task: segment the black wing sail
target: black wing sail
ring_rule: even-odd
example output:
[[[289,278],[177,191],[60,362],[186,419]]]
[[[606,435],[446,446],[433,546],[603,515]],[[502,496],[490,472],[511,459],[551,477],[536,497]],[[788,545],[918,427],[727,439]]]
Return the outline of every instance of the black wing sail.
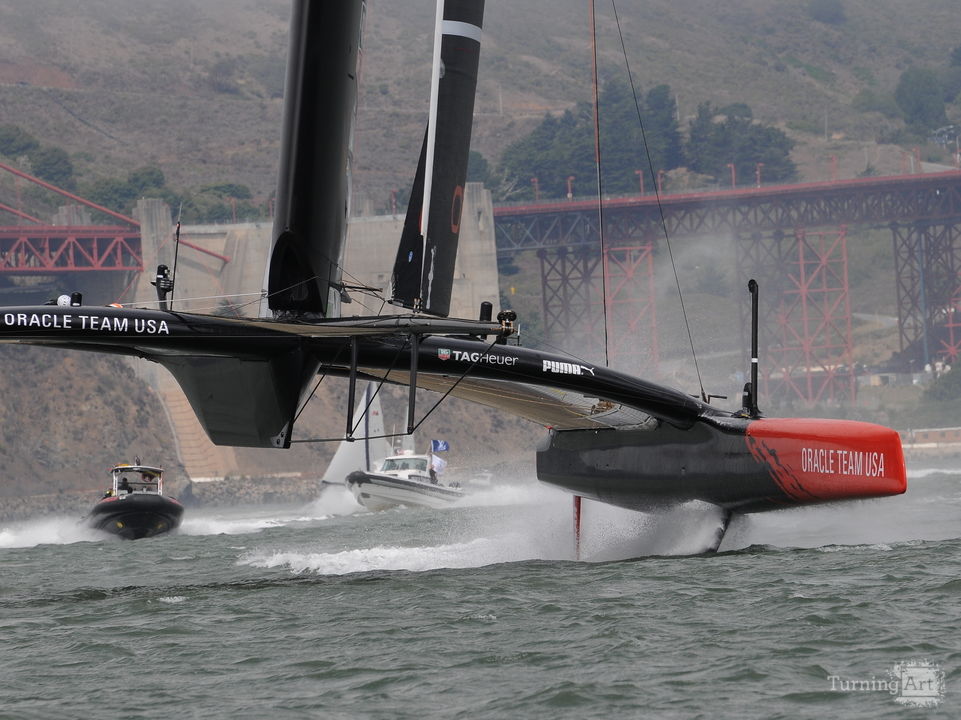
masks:
[[[339,282],[347,224],[352,133],[357,90],[357,66],[365,4],[361,2],[300,2],[293,5],[284,110],[283,141],[268,285],[270,310],[330,317],[338,314],[336,301],[331,302],[330,284]]]
[[[473,118],[474,97],[477,79],[484,0],[446,0],[443,14],[439,77],[436,90],[436,109],[429,121],[428,133],[421,155],[425,173],[420,172],[420,162],[412,193],[403,236],[394,269],[393,304],[444,317],[449,313]],[[422,230],[415,229],[423,216],[426,196],[426,239]]]
[[[424,239],[421,230],[421,216],[423,205],[424,182],[427,142],[426,132],[420,155],[396,258],[394,266],[392,279],[393,297],[390,303],[411,309],[419,309],[421,294],[421,280],[423,265]]]

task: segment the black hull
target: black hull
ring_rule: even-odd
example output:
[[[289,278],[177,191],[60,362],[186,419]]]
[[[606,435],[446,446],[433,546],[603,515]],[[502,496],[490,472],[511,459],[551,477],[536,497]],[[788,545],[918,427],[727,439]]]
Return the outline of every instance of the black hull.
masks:
[[[647,510],[658,506],[694,500],[700,500],[731,509],[751,510],[784,505],[790,502],[774,481],[767,467],[755,460],[749,452],[745,440],[745,429],[749,420],[728,421],[726,429],[702,421],[683,431],[664,423],[652,430],[615,430],[556,432],[551,435],[548,445],[537,452],[537,475],[540,480],[584,497],[635,510]]]
[[[96,504],[88,517],[89,526],[118,536],[124,539],[139,539],[164,534],[178,528],[181,524],[184,510],[183,506],[175,500],[164,496],[147,494],[135,494],[114,498],[105,498]]]
[[[537,454],[537,478],[574,494],[628,509],[643,510],[695,500],[708,502],[732,511],[753,512],[857,498],[881,497],[905,492],[905,467],[897,433],[880,426],[857,422],[805,419],[762,419],[705,417],[683,431],[664,422],[649,430],[597,430],[553,432]]]

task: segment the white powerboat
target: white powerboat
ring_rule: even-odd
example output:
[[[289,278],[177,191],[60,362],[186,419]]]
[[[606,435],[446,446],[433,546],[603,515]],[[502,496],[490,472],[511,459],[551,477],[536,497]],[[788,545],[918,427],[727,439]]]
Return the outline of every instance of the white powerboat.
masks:
[[[355,471],[347,475],[347,485],[359,503],[371,510],[382,510],[401,505],[435,508],[445,507],[464,497],[465,493],[456,483],[449,485],[441,481],[432,468],[432,455],[398,454],[386,457],[377,472]]]

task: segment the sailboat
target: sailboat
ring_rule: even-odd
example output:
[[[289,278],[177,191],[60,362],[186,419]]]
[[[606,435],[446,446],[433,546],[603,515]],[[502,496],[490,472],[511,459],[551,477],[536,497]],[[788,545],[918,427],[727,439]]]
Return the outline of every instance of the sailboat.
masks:
[[[390,316],[342,317],[342,261],[349,208],[352,132],[365,1],[293,0],[282,148],[267,296],[272,318],[229,318],[176,311],[83,306],[81,297],[66,306],[0,307],[0,341],[124,354],[163,364],[179,382],[208,435],[217,444],[289,448],[298,410],[317,374],[348,377],[347,426],[352,426],[357,383],[387,382],[410,387],[406,430],[415,427],[417,387],[502,409],[545,426],[547,435],[537,451],[537,477],[578,496],[634,510],[698,499],[722,507],[726,515],[898,494],[906,490],[906,470],[898,433],[886,427],[853,421],[766,418],[757,411],[755,383],[742,407],[728,411],[661,384],[559,354],[509,344],[517,316],[506,310],[492,320],[490,304],[482,305],[477,320],[448,317],[466,171],[484,11],[483,0],[438,0],[429,119],[393,273],[393,304],[409,312]],[[158,298],[166,300],[170,284],[158,282]]]
[[[376,384],[368,382],[355,411],[355,417],[359,418],[357,430],[340,443],[321,480],[322,485],[331,485],[344,486],[348,475],[355,471],[372,471],[380,466],[384,458],[393,454],[392,448],[385,435],[383,416]]]

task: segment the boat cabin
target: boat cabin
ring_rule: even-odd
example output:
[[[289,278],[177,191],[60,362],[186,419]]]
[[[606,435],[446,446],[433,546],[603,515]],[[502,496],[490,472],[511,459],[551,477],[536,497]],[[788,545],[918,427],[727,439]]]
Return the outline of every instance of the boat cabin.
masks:
[[[109,492],[115,497],[132,493],[157,494],[163,495],[163,468],[139,465],[119,464],[111,468],[112,485]]]
[[[381,471],[386,472],[409,471],[416,471],[427,474],[428,470],[428,458],[421,456],[417,456],[406,455],[402,456],[394,456],[385,458]]]

